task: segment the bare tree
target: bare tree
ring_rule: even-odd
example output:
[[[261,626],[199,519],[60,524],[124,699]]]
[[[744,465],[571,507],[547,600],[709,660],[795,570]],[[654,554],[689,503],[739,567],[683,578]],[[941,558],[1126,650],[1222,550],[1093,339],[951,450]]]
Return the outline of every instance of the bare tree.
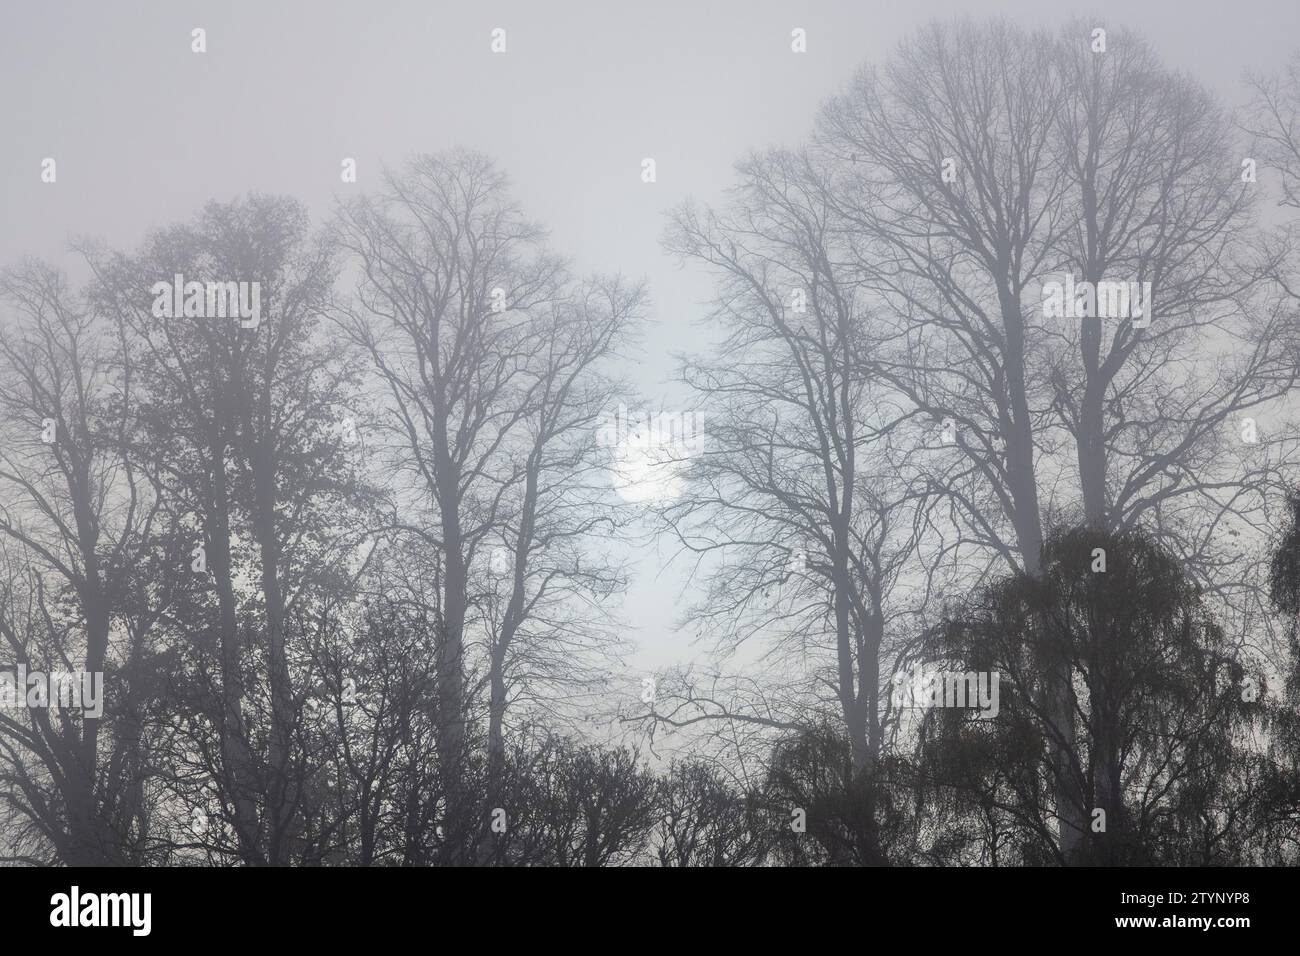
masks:
[[[926,485],[919,474],[902,465],[904,449],[918,437],[889,395],[873,390],[861,373],[875,344],[860,302],[855,270],[820,191],[819,174],[806,154],[776,152],[752,156],[737,167],[742,181],[732,205],[721,214],[685,206],[677,212],[667,239],[670,249],[711,266],[721,279],[712,319],[728,331],[716,354],[684,364],[684,379],[696,392],[698,408],[708,423],[706,448],[689,463],[689,489],[683,499],[662,509],[663,522],[710,583],[706,597],[689,614],[694,623],[711,630],[724,656],[735,656],[752,637],[773,641],[765,656],[786,695],[775,713],[721,706],[693,683],[678,683],[653,717],[671,726],[687,726],[704,720],[810,730],[829,715],[814,699],[829,705],[849,744],[853,775],[870,782],[881,754],[889,712],[887,651],[900,648],[909,613],[900,577],[925,527]]]
[[[507,194],[505,178],[481,155],[459,151],[415,159],[403,174],[387,174],[383,193],[344,206],[335,236],[357,263],[357,307],[344,309],[339,326],[369,354],[390,416],[384,449],[396,487],[391,529],[419,540],[435,555],[438,640],[438,753],[446,786],[447,816],[466,828],[470,798],[460,780],[469,759],[465,738],[476,688],[469,672],[475,628],[485,632],[490,764],[493,780],[504,768],[506,711],[513,698],[584,679],[579,649],[608,646],[612,635],[592,619],[577,621],[562,609],[567,598],[579,600],[588,614],[623,585],[619,569],[583,559],[583,542],[621,522],[611,509],[592,510],[609,492],[595,477],[597,420],[610,406],[615,384],[602,376],[601,361],[615,352],[642,306],[643,292],[613,279],[574,284],[560,261],[542,251],[542,230],[524,219]],[[454,860],[467,858],[464,848],[449,850]]]
[[[122,864],[136,859],[148,834],[140,784],[144,769],[137,728],[146,672],[131,672],[144,650],[138,625],[149,613],[131,614],[129,579],[156,514],[156,491],[123,451],[133,409],[132,368],[114,328],[85,296],[72,292],[62,274],[31,261],[4,276],[2,290],[9,312],[0,335],[0,428],[4,429],[0,463],[0,527],[6,571],[0,626],[12,662],[47,672],[80,671],[98,678],[104,713],[29,708],[20,700],[21,716],[0,712],[5,800],[53,846],[58,859],[70,865]]]
[[[1300,210],[1300,52],[1292,55],[1282,76],[1251,75],[1249,79],[1254,96],[1250,111],[1243,121],[1243,127],[1254,139],[1259,148],[1259,159],[1263,161],[1266,177],[1275,180],[1278,202],[1287,207]],[[1275,177],[1268,177],[1269,172],[1276,173]]]
[[[525,702],[564,717],[555,701],[585,687],[603,688],[603,667],[616,644],[614,634],[602,625],[602,601],[625,587],[626,577],[608,553],[590,550],[594,543],[611,540],[632,515],[613,501],[599,439],[602,425],[617,401],[619,383],[599,374],[601,362],[609,358],[640,311],[642,291],[613,280],[596,280],[569,290],[548,314],[529,316],[522,333],[541,340],[521,401],[527,409],[510,472],[502,478],[508,489],[498,531],[506,554],[503,588],[489,590],[485,612],[489,641],[489,776],[495,782],[504,764],[507,704]]]
[[[740,789],[715,765],[699,759],[672,764],[661,782],[660,810],[661,816],[656,836],[658,860],[662,866],[737,866],[754,864],[764,860],[770,838],[770,825],[758,794]]]
[[[351,379],[334,343],[321,336],[320,319],[334,272],[324,248],[308,239],[305,213],[295,202],[254,196],[244,203],[210,204],[195,224],[156,234],[137,257],[104,258],[96,263],[102,301],[124,318],[139,356],[141,392],[132,452],[146,460],[165,491],[173,532],[160,545],[190,574],[191,584],[176,620],[183,675],[175,686],[193,706],[181,739],[209,773],[242,861],[275,865],[290,861],[300,848],[304,755],[296,742],[311,661],[306,648],[320,602],[346,585],[359,531],[347,515],[359,499],[342,433]],[[238,317],[158,316],[156,282],[170,283],[176,274],[196,283],[255,282],[262,307],[261,323],[252,326]],[[219,664],[216,676],[207,669],[211,654]]]
[[[1275,413],[1270,422],[1273,456],[1263,456],[1237,443],[1238,416],[1288,395],[1296,376],[1293,323],[1263,282],[1270,265],[1249,254],[1251,204],[1230,148],[1230,123],[1206,92],[1164,71],[1137,37],[1113,30],[1102,53],[1091,49],[1088,32],[1076,23],[1054,38],[996,24],[932,25],[907,43],[883,72],[866,70],[824,112],[817,143],[832,171],[821,196],[841,213],[879,302],[892,346],[874,355],[862,374],[881,379],[924,414],[953,420],[961,459],[944,486],[970,536],[1029,574],[1038,573],[1045,514],[1076,515],[1103,528],[1158,527],[1204,586],[1243,603],[1253,598],[1237,537],[1265,527],[1264,496],[1279,483],[1278,460],[1292,454],[1285,424]],[[1049,318],[1039,291],[1062,274],[1083,283],[1151,283],[1145,314]],[[1075,845],[1084,830],[1078,794],[1058,793],[1064,844]],[[1070,687],[1044,686],[1060,724],[1060,741],[1072,739]]]

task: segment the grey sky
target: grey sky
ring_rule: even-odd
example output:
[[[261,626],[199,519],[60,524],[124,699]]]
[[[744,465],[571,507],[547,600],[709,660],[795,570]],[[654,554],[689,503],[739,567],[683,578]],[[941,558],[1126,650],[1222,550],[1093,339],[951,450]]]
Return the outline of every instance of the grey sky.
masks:
[[[639,3],[535,1],[515,3],[375,2],[5,2],[0,39],[0,265],[33,254],[71,268],[66,239],[81,233],[129,250],[153,227],[188,218],[209,198],[227,200],[252,190],[293,195],[307,203],[316,222],[329,214],[335,194],[372,185],[381,164],[397,164],[413,153],[461,145],[488,152],[508,172],[523,208],[550,229],[553,249],[571,257],[579,271],[619,271],[649,280],[656,324],[646,331],[638,379],[652,399],[672,367],[669,354],[701,340],[691,325],[710,286],[704,275],[679,268],[659,247],[664,211],[687,196],[715,202],[731,180],[730,164],[748,148],[797,143],[808,134],[817,107],[864,61],[879,61],[909,30],[934,17],[1003,15],[1027,25],[1057,26],[1077,14],[1140,31],[1173,68],[1185,70],[1232,102],[1239,100],[1243,70],[1275,71],[1300,44],[1300,6],[1295,0],[1094,2],[1083,7],[1037,2],[661,2]],[[685,654],[685,638],[667,635],[674,608],[648,559],[624,613],[640,625],[644,665],[664,664]],[[339,183],[340,160],[350,155],[359,161],[358,186]],[[644,156],[657,160],[658,183],[642,184],[639,163]],[[58,184],[40,183],[41,158],[58,160]],[[790,53],[790,30],[807,29],[808,53]],[[208,53],[190,53],[190,30],[206,28]],[[493,27],[507,30],[508,53],[488,51]]]

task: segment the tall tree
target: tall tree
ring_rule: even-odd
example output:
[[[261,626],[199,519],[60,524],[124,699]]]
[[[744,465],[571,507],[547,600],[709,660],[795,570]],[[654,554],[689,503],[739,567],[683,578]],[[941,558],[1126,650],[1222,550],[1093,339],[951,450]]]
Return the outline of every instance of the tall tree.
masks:
[[[741,182],[731,205],[720,213],[685,205],[675,214],[666,243],[672,251],[710,266],[720,280],[711,320],[726,331],[717,353],[684,363],[683,374],[705,426],[705,446],[690,459],[686,495],[661,509],[661,519],[686,556],[707,574],[708,595],[688,616],[715,638],[724,657],[733,656],[752,638],[773,642],[766,654],[772,667],[785,670],[779,703],[768,696],[759,707],[726,705],[691,682],[670,686],[652,719],[679,728],[707,721],[811,732],[832,713],[848,744],[855,786],[870,794],[889,716],[887,653],[900,645],[910,612],[900,579],[925,525],[925,481],[901,463],[916,434],[904,428],[906,413],[860,374],[876,344],[861,305],[857,276],[829,205],[819,199],[820,174],[807,154],[775,151],[751,156],[737,167]]]
[[[340,311],[339,327],[369,355],[388,413],[382,448],[395,485],[391,530],[419,541],[433,554],[436,583],[432,599],[438,631],[438,758],[443,774],[448,832],[447,860],[463,860],[487,820],[475,819],[465,776],[471,756],[466,737],[476,699],[471,668],[487,670],[489,762],[494,780],[504,768],[506,712],[525,680],[535,689],[583,675],[572,652],[584,646],[609,644],[598,623],[577,623],[561,609],[567,597],[586,601],[588,612],[621,586],[621,572],[583,558],[585,539],[617,526],[621,519],[592,509],[609,492],[594,479],[598,419],[610,409],[616,385],[602,375],[602,361],[615,352],[642,306],[643,291],[614,279],[572,280],[562,262],[542,249],[542,229],[526,220],[508,194],[505,177],[481,154],[455,151],[415,158],[403,172],[386,174],[381,193],[343,206],[335,235],[356,264],[356,302]],[[476,629],[486,635],[486,662],[472,656]]]
[[[175,618],[181,670],[175,687],[186,696],[182,746],[198,751],[243,862],[274,865],[289,862],[301,848],[304,754],[297,741],[306,695],[307,642],[317,608],[346,583],[358,536],[358,523],[347,518],[360,498],[343,433],[354,379],[335,342],[322,334],[321,320],[334,275],[329,254],[308,236],[306,214],[294,201],[254,196],[243,202],[208,205],[195,223],[159,232],[136,257],[107,257],[96,264],[102,301],[124,318],[139,358],[139,422],[133,453],[146,459],[164,487],[175,534],[158,545],[192,573],[185,603]],[[158,283],[170,286],[179,274],[187,284],[246,283],[246,305],[258,296],[260,322],[204,306],[200,315],[160,315]]]
[[[21,687],[18,713],[0,711],[2,799],[69,865],[123,864],[137,859],[147,833],[140,783],[144,769],[137,729],[143,688],[131,680],[131,665],[145,650],[137,624],[146,613],[127,621],[129,580],[156,515],[156,490],[123,450],[134,410],[131,363],[114,328],[85,295],[72,291],[65,277],[46,265],[31,261],[5,274],[0,285],[7,313],[0,337],[0,535],[6,572],[0,609],[0,629],[7,657],[29,669],[50,672],[72,670],[94,675],[100,683],[102,714],[27,707]]]
[[[1243,605],[1257,600],[1237,537],[1266,530],[1265,495],[1279,482],[1278,460],[1243,446],[1241,416],[1288,395],[1296,376],[1294,324],[1263,282],[1271,265],[1249,252],[1251,199],[1239,179],[1228,119],[1204,90],[1164,70],[1137,36],[1114,30],[1100,44],[1078,23],[1051,38],[1000,23],[928,26],[905,44],[883,71],[865,70],[822,114],[817,143],[831,172],[820,195],[841,214],[892,345],[874,355],[861,374],[886,382],[919,412],[954,422],[958,457],[943,485],[969,535],[1030,575],[1039,572],[1045,513],[1074,514],[1102,529],[1157,528],[1203,586]],[[1151,282],[1145,315],[1056,317],[1043,305],[1046,282]],[[1062,728],[1073,712],[1071,684],[1063,676],[1045,692]],[[1070,812],[1078,795],[1061,792],[1061,841],[1074,846],[1087,830]],[[1285,422],[1272,416],[1265,430],[1282,451]],[[1052,741],[1059,764],[1055,778],[1064,782],[1069,756]]]

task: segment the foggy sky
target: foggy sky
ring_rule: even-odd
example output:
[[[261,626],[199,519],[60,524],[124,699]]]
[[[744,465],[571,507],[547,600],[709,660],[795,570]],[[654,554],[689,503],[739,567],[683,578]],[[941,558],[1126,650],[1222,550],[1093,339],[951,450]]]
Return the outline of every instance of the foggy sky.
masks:
[[[695,268],[682,269],[659,247],[664,211],[689,196],[717,203],[732,180],[731,164],[750,148],[797,144],[809,134],[817,107],[867,61],[879,62],[909,31],[932,18],[1005,16],[1027,26],[1057,27],[1078,14],[1110,27],[1125,25],[1145,35],[1169,67],[1189,72],[1232,105],[1243,100],[1243,70],[1276,71],[1300,44],[1300,3],[1288,0],[1220,4],[1199,0],[1130,0],[1078,6],[1037,2],[659,2],[643,4],[533,0],[519,3],[370,2],[19,2],[4,0],[0,45],[0,266],[33,254],[77,273],[66,241],[83,234],[131,251],[152,228],[191,218],[208,199],[227,201],[252,191],[289,194],[306,203],[316,224],[330,215],[335,196],[376,187],[381,164],[400,165],[412,154],[463,146],[485,151],[508,173],[523,209],[549,229],[552,249],[571,258],[577,272],[616,271],[648,280],[655,322],[643,335],[644,356],[632,373],[648,399],[670,394],[671,353],[706,341],[692,323],[702,315],[711,282]],[[694,654],[685,636],[669,633],[677,576],[655,577],[658,562],[648,553],[623,612],[639,625],[642,666],[661,665]],[[341,158],[356,157],[360,182],[352,187],[338,181]],[[641,158],[656,158],[658,183],[640,182]],[[490,53],[490,30],[507,30],[508,53]],[[808,53],[790,53],[790,30],[807,30]],[[56,158],[58,183],[40,183],[40,161]],[[191,53],[190,30],[206,28],[208,53]]]

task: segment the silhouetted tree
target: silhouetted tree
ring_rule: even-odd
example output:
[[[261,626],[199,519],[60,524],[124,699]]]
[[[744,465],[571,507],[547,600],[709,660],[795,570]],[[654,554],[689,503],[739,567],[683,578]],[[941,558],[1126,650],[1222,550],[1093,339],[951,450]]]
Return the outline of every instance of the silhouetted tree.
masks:
[[[1201,594],[1175,558],[1140,533],[1110,534],[1086,528],[1063,531],[1048,539],[1041,576],[1016,574],[978,592],[937,631],[927,649],[935,667],[1000,674],[997,715],[948,706],[930,709],[921,741],[922,771],[929,786],[964,790],[972,804],[995,811],[986,822],[984,855],[1001,850],[994,837],[1020,846],[1026,863],[1049,855],[1059,861],[1135,865],[1241,863],[1249,859],[1247,808],[1254,796],[1242,784],[1253,758],[1244,745],[1245,735],[1263,714],[1250,688],[1261,686],[1262,674],[1248,670],[1242,655],[1215,622]],[[1052,793],[1080,793],[1075,815],[1090,822],[1086,839],[1076,847],[1063,840]],[[1063,727],[1041,702],[1040,685],[1069,673],[1071,720]],[[1054,760],[1048,741],[1055,739],[1066,760]],[[1070,779],[1055,781],[1059,766]]]

